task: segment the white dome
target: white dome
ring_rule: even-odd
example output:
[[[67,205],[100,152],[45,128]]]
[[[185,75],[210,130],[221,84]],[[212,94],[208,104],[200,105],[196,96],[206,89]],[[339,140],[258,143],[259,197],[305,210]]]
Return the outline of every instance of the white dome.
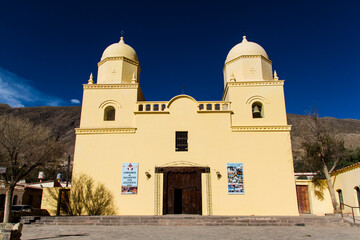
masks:
[[[228,54],[225,62],[228,62],[240,56],[247,55],[261,55],[264,57],[268,59],[268,56],[266,52],[259,44],[252,42],[248,42],[246,38],[246,36],[244,36],[243,39],[243,41],[232,48]]]
[[[109,57],[125,57],[131,60],[139,62],[138,57],[134,49],[130,46],[125,43],[122,36],[121,39],[121,40],[117,43],[115,43],[107,47],[103,53],[102,58],[101,56],[101,61]]]

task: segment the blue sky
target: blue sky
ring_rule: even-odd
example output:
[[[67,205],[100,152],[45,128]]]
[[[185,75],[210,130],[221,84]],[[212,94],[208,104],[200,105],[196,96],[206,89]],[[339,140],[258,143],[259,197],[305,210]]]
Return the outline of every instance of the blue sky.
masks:
[[[118,42],[123,29],[126,43],[133,47],[138,54],[142,71],[140,77],[141,84],[146,100],[169,100],[174,96],[181,93],[184,85],[186,94],[193,96],[197,100],[220,100],[224,89],[222,71],[225,59],[231,48],[242,40],[242,35],[246,35],[248,40],[259,43],[267,52],[280,79],[284,79],[287,113],[305,114],[314,107],[318,109],[321,116],[360,119],[360,112],[354,107],[359,104],[360,36],[360,1],[351,0],[345,1],[240,1],[155,1],[0,1],[0,101],[15,107],[28,106],[56,106],[79,105],[82,98],[82,84],[87,82],[91,71],[97,76],[97,64],[105,48],[114,42]]]

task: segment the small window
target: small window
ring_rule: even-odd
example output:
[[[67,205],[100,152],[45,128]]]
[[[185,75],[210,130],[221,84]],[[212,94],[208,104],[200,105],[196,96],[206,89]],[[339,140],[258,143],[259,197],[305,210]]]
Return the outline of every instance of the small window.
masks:
[[[343,206],[344,203],[342,191],[343,190],[339,189],[337,191],[338,193],[339,201],[341,209],[344,210],[344,204]]]
[[[176,151],[188,151],[188,132],[183,131],[181,132],[176,132]]]
[[[212,104],[206,104],[206,110],[212,110]]]
[[[161,105],[161,110],[164,111],[166,107],[166,105],[164,104]]]
[[[199,110],[203,110],[204,108],[204,104],[200,104],[199,106]]]
[[[111,106],[109,106],[105,108],[104,113],[104,121],[114,121],[115,119],[115,108]]]
[[[143,105],[141,103],[138,107],[138,111],[143,111]]]
[[[153,110],[155,111],[159,111],[159,106],[160,105],[156,104],[154,105],[153,106]]]
[[[146,111],[151,111],[151,106],[152,105],[148,104],[146,106]]]
[[[263,105],[259,102],[255,102],[254,104],[253,102],[252,108],[252,112],[253,118],[263,118]]]
[[[220,110],[220,104],[215,104],[215,110]]]

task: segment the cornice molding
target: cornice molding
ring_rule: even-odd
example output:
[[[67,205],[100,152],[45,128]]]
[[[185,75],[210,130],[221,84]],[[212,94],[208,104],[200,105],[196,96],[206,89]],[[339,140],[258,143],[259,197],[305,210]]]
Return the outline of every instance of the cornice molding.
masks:
[[[97,134],[132,134],[136,133],[136,128],[76,128],[75,131],[76,135]]]
[[[98,63],[98,67],[108,61],[113,61],[122,60],[126,62],[130,63],[137,66],[139,65],[139,62],[132,60],[129,59],[125,57],[108,57],[104,59]]]
[[[128,83],[124,84],[83,84],[83,89],[137,89],[139,85],[138,83]]]
[[[231,82],[227,82],[225,87],[224,90],[222,99],[224,102],[225,98],[225,97],[229,89],[229,87],[249,87],[268,86],[283,86],[284,84],[284,80],[272,80],[270,81],[247,81]]]
[[[284,126],[231,126],[232,133],[233,132],[290,132],[291,130],[291,125],[286,125]]]
[[[231,82],[227,82],[227,87],[246,87],[263,86],[283,86],[284,84],[284,80],[280,80],[274,81],[276,80],[272,80],[270,81],[247,81]]]
[[[272,61],[268,59],[261,55],[243,55],[226,62],[225,65],[226,65],[230,63],[234,62],[240,59],[249,58],[260,58],[265,61],[271,64],[272,64]]]

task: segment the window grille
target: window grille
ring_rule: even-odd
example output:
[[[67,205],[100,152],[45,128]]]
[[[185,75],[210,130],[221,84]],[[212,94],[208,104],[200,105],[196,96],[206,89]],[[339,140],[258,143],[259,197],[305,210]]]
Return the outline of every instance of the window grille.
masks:
[[[188,132],[176,132],[176,151],[188,151]]]

